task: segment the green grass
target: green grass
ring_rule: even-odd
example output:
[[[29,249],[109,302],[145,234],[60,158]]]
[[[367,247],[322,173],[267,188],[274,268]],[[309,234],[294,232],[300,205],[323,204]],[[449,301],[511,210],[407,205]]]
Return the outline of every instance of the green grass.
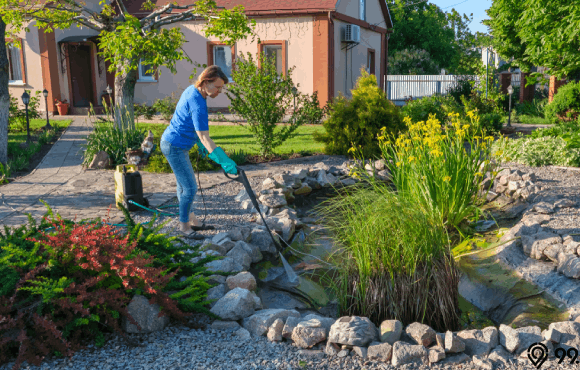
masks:
[[[233,126],[225,125],[210,125],[209,130],[210,136],[217,145],[222,147],[226,151],[242,150],[246,153],[251,154],[259,154],[259,148],[251,133],[244,127],[237,125]],[[300,152],[322,153],[323,149],[323,143],[314,142],[313,135],[314,131],[323,133],[324,129],[322,125],[316,126],[302,126],[298,128],[297,135],[293,138],[288,140],[274,150],[278,154],[284,154]],[[156,141],[158,141],[167,125],[161,124],[137,123],[136,126],[140,129],[151,130],[154,134]]]
[[[513,110],[512,113],[511,122],[514,123],[530,124],[537,125],[544,125],[551,124],[551,123],[548,119],[536,116],[528,115],[521,115],[515,116]],[[508,115],[505,115],[503,119],[504,125],[504,127],[507,123],[508,119]]]
[[[27,169],[29,165],[32,156],[41,150],[43,144],[51,141],[56,133],[53,130],[46,132],[41,129],[46,125],[46,119],[34,119],[30,121],[30,132],[32,143],[28,148],[23,148],[19,145],[26,142],[27,135],[26,128],[8,134],[8,154],[9,162],[8,164],[10,171],[21,171]],[[62,130],[69,126],[72,120],[59,120],[57,121],[50,121],[51,125],[58,130]]]

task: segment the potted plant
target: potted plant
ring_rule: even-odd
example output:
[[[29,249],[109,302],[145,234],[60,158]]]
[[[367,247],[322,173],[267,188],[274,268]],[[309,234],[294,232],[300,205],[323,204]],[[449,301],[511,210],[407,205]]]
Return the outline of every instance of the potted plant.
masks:
[[[66,99],[65,99],[61,101],[57,99],[55,99],[55,101],[59,115],[67,115],[68,113],[69,108],[69,104]]]

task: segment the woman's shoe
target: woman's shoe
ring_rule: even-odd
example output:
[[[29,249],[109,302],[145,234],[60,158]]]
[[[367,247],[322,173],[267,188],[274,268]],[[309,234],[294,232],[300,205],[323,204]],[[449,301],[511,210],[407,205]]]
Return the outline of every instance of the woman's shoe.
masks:
[[[206,225],[204,222],[201,226],[191,226],[192,230],[196,231],[213,230],[215,229],[215,226],[210,225]]]
[[[202,240],[206,238],[204,236],[199,234],[194,230],[190,231],[191,232],[186,232],[179,230],[179,235],[180,233],[182,237],[187,239]]]

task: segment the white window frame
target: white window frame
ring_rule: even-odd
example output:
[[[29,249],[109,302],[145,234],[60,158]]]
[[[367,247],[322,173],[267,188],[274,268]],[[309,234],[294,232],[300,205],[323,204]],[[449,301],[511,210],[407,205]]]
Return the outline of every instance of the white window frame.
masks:
[[[282,55],[282,53],[284,49],[282,45],[276,44],[268,44],[264,45],[263,50],[264,53],[267,57],[267,49],[270,48],[280,50],[281,61],[276,60],[276,62],[281,64],[281,71],[276,70],[278,74],[284,74],[284,55]]]
[[[149,76],[146,76],[142,75],[142,60],[140,59],[138,67],[138,78],[137,82],[157,82],[155,74],[157,73],[154,71],[153,75]]]
[[[359,0],[359,16],[360,20],[365,21],[366,21],[366,0]]]
[[[213,64],[217,65],[216,61],[217,61],[216,54],[216,50],[220,47],[229,49],[229,51],[226,51],[225,56],[226,54],[226,58],[229,56],[231,60],[232,50],[233,46],[223,45],[214,44],[211,48],[213,60]],[[224,71],[224,72],[228,78],[228,79],[231,83],[233,80],[231,74],[231,70],[233,70],[233,66],[234,60],[229,61],[231,65],[229,74]]]
[[[10,49],[13,48],[18,50],[18,52],[19,64],[23,63],[22,62],[21,56],[22,50],[16,46],[12,45],[7,45],[6,47],[8,55],[9,71],[11,68],[11,62]],[[24,72],[21,64],[20,66],[21,70],[20,68],[21,79],[19,80],[13,80],[9,79],[9,82],[8,82],[10,86],[23,86],[25,85],[23,77]]]

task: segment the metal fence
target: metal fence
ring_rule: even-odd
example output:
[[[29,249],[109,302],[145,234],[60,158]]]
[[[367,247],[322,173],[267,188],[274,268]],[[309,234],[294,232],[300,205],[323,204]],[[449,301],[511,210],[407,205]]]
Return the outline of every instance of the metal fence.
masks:
[[[468,78],[475,80],[476,84],[480,82],[478,76],[442,75],[386,75],[386,90],[387,98],[392,101],[397,105],[404,105],[406,100],[411,99],[418,99],[426,96],[430,96],[436,94],[446,94],[449,88],[451,88],[459,79]],[[511,84],[515,87],[520,85],[520,73],[512,73]]]

